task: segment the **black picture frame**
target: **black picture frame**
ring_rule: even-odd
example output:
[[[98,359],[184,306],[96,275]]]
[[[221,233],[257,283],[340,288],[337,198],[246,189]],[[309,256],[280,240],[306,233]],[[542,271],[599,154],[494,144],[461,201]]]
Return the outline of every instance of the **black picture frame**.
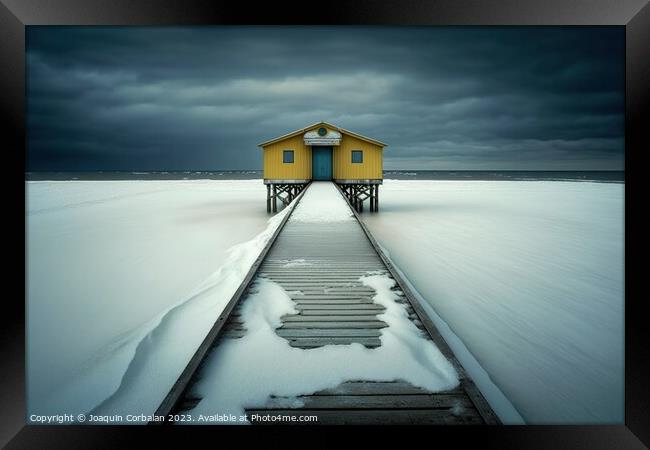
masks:
[[[407,429],[381,428],[362,431],[364,435],[380,436],[397,431],[404,445],[421,445],[409,436],[415,432],[423,433],[436,443],[447,440],[460,447],[469,442],[488,448],[558,448],[621,449],[644,448],[650,444],[649,367],[648,334],[638,272],[642,255],[639,247],[641,219],[635,221],[636,203],[640,199],[641,154],[650,147],[647,137],[650,75],[650,7],[647,0],[502,0],[450,0],[428,1],[354,0],[314,5],[271,2],[210,2],[197,0],[0,0],[0,113],[4,131],[2,138],[6,170],[2,180],[4,205],[9,207],[5,217],[7,262],[5,281],[14,289],[6,289],[2,305],[0,406],[0,444],[12,448],[118,448],[131,446],[133,439],[162,440],[178,439],[187,446],[199,445],[199,438],[186,439],[187,427],[43,426],[25,426],[25,307],[25,248],[19,244],[19,237],[25,233],[25,25],[311,25],[604,25],[625,26],[626,34],[625,245],[625,349],[625,424],[608,426],[566,426],[549,424],[544,426],[449,427]],[[190,427],[190,433],[211,439],[233,430],[227,427],[206,427]],[[330,428],[319,428],[317,446],[325,446],[334,436]],[[245,427],[237,430],[238,435],[269,436]],[[317,430],[311,427],[309,436],[313,438]]]

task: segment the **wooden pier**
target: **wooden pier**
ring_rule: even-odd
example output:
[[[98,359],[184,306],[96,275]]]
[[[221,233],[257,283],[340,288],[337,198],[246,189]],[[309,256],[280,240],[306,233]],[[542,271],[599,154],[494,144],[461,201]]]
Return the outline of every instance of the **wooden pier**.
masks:
[[[156,413],[162,415],[190,411],[200,400],[189,394],[200,364],[211,348],[218,346],[222,339],[238,339],[246,334],[246,325],[238,312],[246,298],[246,293],[258,277],[270,279],[284,288],[296,304],[297,314],[284,316],[276,333],[288,341],[291,346],[307,349],[329,345],[361,344],[369,348],[381,347],[381,330],[387,326],[378,316],[384,311],[384,307],[373,302],[374,290],[360,282],[359,278],[371,271],[388,275],[396,281],[396,293],[407,310],[411,321],[432,341],[456,369],[461,383],[454,389],[442,392],[430,392],[398,379],[390,382],[350,380],[338,386],[301,397],[303,407],[288,409],[286,399],[271,397],[261,405],[248,405],[247,412],[251,418],[267,414],[281,414],[286,416],[311,415],[318,417],[317,424],[499,424],[499,420],[451,351],[446,343],[358,216],[349,202],[355,220],[340,222],[307,223],[289,220],[287,215],[256,263],[194,357]],[[304,192],[297,197],[296,203],[302,199]],[[286,263],[301,260],[297,265]]]

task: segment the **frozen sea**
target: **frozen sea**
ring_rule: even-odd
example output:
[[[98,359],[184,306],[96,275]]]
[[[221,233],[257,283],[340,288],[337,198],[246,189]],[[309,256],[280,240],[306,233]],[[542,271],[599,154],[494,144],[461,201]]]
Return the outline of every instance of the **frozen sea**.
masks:
[[[234,176],[196,173],[164,174],[30,176],[26,184],[28,357],[28,408],[30,413],[108,411],[140,405],[144,412],[153,412],[194,350],[272,232],[282,212],[270,219],[265,210],[265,189],[255,172]],[[506,181],[448,176],[418,177],[416,172],[401,172],[386,181],[380,192],[380,214],[362,215],[375,236],[432,309],[449,326],[528,423],[621,423],[623,419],[623,186],[620,175],[553,178],[538,176],[521,181],[511,175]]]
[[[545,181],[386,181],[380,189],[380,213],[363,215],[364,220],[375,237],[421,295],[459,338],[528,423],[623,423],[624,416],[624,183]]]
[[[26,185],[27,371],[29,412],[40,414],[89,411],[142,377],[143,365],[149,364],[147,386],[138,394],[143,410],[160,401],[160,391],[168,390],[212,324],[215,311],[219,311],[234,292],[264,244],[271,228],[265,207],[265,188],[259,180],[211,181],[158,181],[30,181]]]

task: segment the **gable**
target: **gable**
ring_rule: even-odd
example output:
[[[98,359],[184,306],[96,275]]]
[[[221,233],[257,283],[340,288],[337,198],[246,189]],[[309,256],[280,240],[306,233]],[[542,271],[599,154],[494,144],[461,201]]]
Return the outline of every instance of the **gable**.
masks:
[[[270,140],[257,145],[263,147],[303,134],[304,134],[305,145],[339,145],[343,135],[348,135],[381,147],[386,147],[387,144],[361,135],[325,122],[320,122]],[[324,134],[317,132],[323,127],[327,132]]]

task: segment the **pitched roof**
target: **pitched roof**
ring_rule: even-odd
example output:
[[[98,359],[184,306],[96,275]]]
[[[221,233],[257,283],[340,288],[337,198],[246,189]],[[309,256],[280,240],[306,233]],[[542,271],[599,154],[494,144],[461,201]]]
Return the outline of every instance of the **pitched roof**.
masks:
[[[322,121],[303,128],[275,138],[258,144],[259,147],[263,147],[276,142],[289,138],[308,131],[319,126],[326,126],[331,128],[342,133],[342,134],[346,134],[367,142],[384,147],[388,145],[382,142],[350,131],[336,126],[326,122]]]

